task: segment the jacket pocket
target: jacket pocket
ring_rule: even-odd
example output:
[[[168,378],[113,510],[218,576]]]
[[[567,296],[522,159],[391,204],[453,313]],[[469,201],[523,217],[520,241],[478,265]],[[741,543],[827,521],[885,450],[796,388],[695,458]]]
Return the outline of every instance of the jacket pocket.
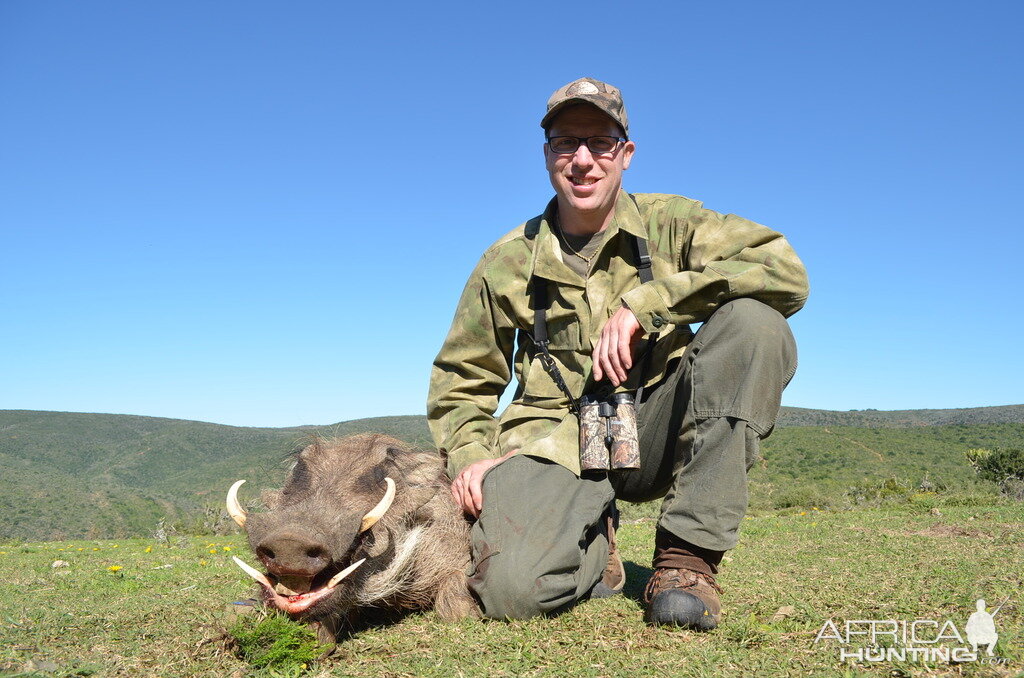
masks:
[[[579,361],[575,356],[582,348],[582,341],[580,324],[575,314],[563,312],[554,315],[547,322],[549,342],[548,349],[563,379],[571,390],[583,379],[576,368],[566,365],[576,365]],[[540,351],[536,346],[531,346],[524,356],[523,383],[523,396],[527,399],[564,399],[565,395],[543,363]],[[550,407],[558,407],[558,403],[551,403]],[[574,397],[579,396],[573,391]]]
[[[559,400],[565,399],[565,394],[558,386],[551,374],[545,366],[539,351],[529,363],[528,369],[524,371],[523,399],[528,402],[533,402],[537,400],[550,400],[547,406],[551,408],[560,407]],[[567,386],[575,381],[558,359],[553,351],[552,356]]]
[[[580,322],[575,314],[559,314],[547,319],[547,323],[549,342],[549,349],[554,352],[563,350],[576,351],[581,350],[582,344]]]

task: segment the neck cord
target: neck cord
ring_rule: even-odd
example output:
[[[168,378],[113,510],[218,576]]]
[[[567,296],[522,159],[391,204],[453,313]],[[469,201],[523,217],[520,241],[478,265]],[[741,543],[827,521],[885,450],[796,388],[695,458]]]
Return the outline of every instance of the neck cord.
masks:
[[[582,252],[586,245],[585,245],[578,251],[573,247],[569,240],[567,235],[561,226],[560,222],[560,218],[556,217],[555,221],[558,232],[561,237],[560,239],[566,246],[572,254],[578,257],[586,263],[589,264],[596,254],[596,251],[588,257],[583,255]],[[591,235],[591,239],[597,236],[599,232]]]

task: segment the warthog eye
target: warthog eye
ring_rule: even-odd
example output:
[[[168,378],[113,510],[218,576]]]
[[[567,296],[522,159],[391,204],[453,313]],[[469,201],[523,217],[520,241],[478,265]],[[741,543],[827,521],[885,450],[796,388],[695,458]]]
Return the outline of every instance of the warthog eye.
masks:
[[[258,555],[267,558],[265,559],[273,560],[276,556],[273,550],[265,547],[260,547],[257,551]]]
[[[314,547],[307,550],[306,555],[309,558],[314,559],[322,557],[325,555],[322,549],[317,547]]]

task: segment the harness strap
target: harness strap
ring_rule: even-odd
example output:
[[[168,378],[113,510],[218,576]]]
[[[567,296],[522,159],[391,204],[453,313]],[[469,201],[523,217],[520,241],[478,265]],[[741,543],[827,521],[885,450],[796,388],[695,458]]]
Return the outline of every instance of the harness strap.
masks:
[[[571,411],[580,416],[580,407],[578,401],[571,393],[557,365],[550,354],[548,346],[549,342],[547,330],[546,313],[548,306],[548,280],[532,276],[532,299],[534,306],[534,316],[535,320],[533,340],[540,352],[541,361],[545,369],[558,387],[568,399]]]
[[[634,252],[638,260],[637,269],[642,284],[649,282],[653,280],[652,263],[646,240],[633,235]]]
[[[548,293],[547,280],[533,276],[532,279],[532,299],[534,306],[534,328],[533,341],[538,345],[542,344],[546,346],[549,340],[547,329],[546,316],[546,312],[549,304]]]
[[[637,267],[639,276],[642,284],[652,281],[653,275],[650,256],[646,240],[633,236],[634,248],[638,263]],[[640,382],[635,395],[635,402],[637,406],[641,404],[645,386],[643,379],[647,372],[652,356],[654,347],[659,337],[659,333],[652,333],[648,338],[643,357],[641,361],[639,377]],[[630,194],[635,203],[635,198]]]
[[[554,382],[569,400],[571,410],[578,416],[580,412],[579,403],[572,395],[548,349],[549,339],[546,320],[546,315],[549,303],[548,292],[548,280],[534,276],[531,279],[532,288],[531,295],[534,308],[534,330],[532,338],[540,353],[542,363]],[[646,239],[629,234],[632,239],[638,275],[642,285],[653,280],[652,262]],[[640,366],[640,385],[636,393],[635,401],[639,406],[644,390],[643,378],[647,371],[659,333],[652,333],[648,339],[645,351]],[[629,195],[639,211],[639,207],[633,193]]]

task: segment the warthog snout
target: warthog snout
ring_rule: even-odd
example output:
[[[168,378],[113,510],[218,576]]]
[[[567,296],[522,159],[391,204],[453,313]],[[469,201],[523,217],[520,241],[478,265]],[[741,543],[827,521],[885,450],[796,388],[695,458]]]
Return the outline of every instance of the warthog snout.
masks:
[[[312,578],[321,573],[330,563],[328,547],[321,541],[292,530],[279,530],[263,539],[255,548],[256,554],[270,572],[276,576],[287,575],[300,575]]]

